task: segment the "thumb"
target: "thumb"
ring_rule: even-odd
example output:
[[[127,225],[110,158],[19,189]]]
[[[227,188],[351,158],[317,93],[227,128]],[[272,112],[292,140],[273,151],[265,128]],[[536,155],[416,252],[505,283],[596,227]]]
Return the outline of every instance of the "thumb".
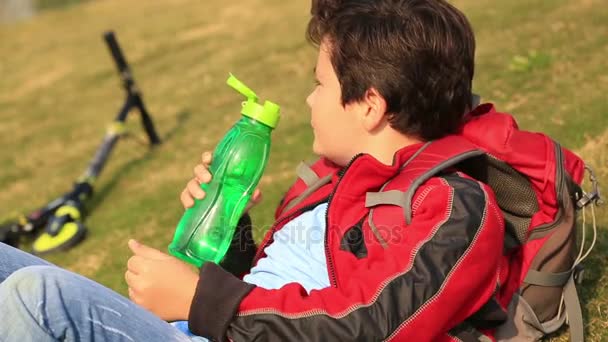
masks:
[[[128,245],[131,251],[135,254],[146,258],[157,259],[162,259],[168,257],[168,255],[154,248],[145,245],[133,239],[129,239]]]
[[[260,189],[255,189],[253,194],[252,197],[252,202],[256,204],[260,202],[262,199],[262,194]]]

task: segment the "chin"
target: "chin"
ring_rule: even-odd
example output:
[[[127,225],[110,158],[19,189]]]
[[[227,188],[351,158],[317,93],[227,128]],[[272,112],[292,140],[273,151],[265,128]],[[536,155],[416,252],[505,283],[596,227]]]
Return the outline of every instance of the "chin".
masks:
[[[312,145],[312,150],[315,155],[322,156],[322,152],[316,141],[314,141]]]

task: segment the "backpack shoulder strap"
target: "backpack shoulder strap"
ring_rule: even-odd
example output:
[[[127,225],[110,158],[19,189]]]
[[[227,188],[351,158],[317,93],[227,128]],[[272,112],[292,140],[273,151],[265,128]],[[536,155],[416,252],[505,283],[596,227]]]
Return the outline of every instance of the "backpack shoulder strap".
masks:
[[[403,164],[398,175],[383,185],[379,192],[368,192],[366,198],[366,207],[374,207],[380,205],[396,205],[402,207],[407,225],[411,224],[412,214],[411,202],[417,188],[425,182],[437,174],[458,164],[467,159],[484,155],[484,152],[479,149],[472,143],[460,136],[452,135],[426,144],[416,153]]]

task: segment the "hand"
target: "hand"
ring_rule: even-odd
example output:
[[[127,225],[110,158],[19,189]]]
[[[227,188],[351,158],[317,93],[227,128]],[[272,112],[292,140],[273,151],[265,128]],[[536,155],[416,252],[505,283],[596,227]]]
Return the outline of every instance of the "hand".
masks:
[[[196,289],[199,277],[189,264],[153,248],[144,245],[134,240],[129,240],[128,245],[134,254],[128,261],[127,265],[128,269],[124,275],[129,288],[128,293],[132,301],[150,311],[165,321],[188,320],[190,308]]]
[[[185,209],[192,207],[195,204],[194,199],[203,199],[206,194],[203,189],[199,186],[204,183],[209,183],[213,177],[209,171],[209,167],[212,161],[212,155],[209,151],[202,154],[202,159],[201,163],[196,165],[193,172],[195,177],[187,183],[185,188],[180,195],[181,202]],[[251,199],[244,212],[248,211],[262,200],[262,195],[259,188],[254,190]]]

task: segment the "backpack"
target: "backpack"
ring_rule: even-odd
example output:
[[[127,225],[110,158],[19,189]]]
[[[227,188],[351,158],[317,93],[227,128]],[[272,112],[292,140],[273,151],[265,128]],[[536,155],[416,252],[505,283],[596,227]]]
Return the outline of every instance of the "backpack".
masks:
[[[428,153],[419,153],[408,162],[408,167],[416,173],[404,197],[405,220],[409,223],[411,219],[411,200],[416,188],[430,178],[447,171],[460,171],[490,186],[494,192],[505,219],[504,256],[509,266],[501,280],[496,296],[503,313],[494,334],[497,341],[536,341],[557,330],[567,322],[570,327],[571,341],[584,341],[584,331],[582,314],[576,288],[583,280],[582,260],[588,255],[595,243],[597,232],[594,223],[593,232],[593,242],[586,248],[585,229],[577,224],[577,214],[590,205],[595,205],[600,199],[598,185],[591,169],[577,156],[544,134],[519,130],[517,124],[511,115],[496,112],[492,104],[482,104],[468,114],[462,130],[458,135],[475,147],[461,150],[448,140],[436,144],[430,143],[425,146]],[[589,171],[592,189],[588,194],[581,187],[585,170]],[[580,231],[582,238],[579,249],[576,242]]]
[[[583,280],[583,267],[581,263],[589,254],[595,244],[597,232],[594,224],[592,244],[586,247],[585,226],[577,223],[577,214],[582,210],[585,223],[585,208],[591,204],[592,208],[600,199],[598,184],[591,168],[572,152],[562,147],[546,135],[519,130],[515,121],[511,115],[496,113],[491,105],[484,105],[473,111],[462,132],[463,136],[481,148],[486,153],[478,160],[471,159],[460,165],[465,173],[489,185],[495,192],[498,204],[505,216],[505,255],[508,255],[512,274],[502,286],[503,293],[515,293],[508,304],[508,321],[497,329],[495,336],[498,341],[535,341],[557,330],[568,321],[571,341],[584,341],[584,330],[582,314],[576,288]],[[588,194],[581,189],[585,170],[589,171],[592,188]],[[579,233],[582,239],[577,249],[577,241]]]

